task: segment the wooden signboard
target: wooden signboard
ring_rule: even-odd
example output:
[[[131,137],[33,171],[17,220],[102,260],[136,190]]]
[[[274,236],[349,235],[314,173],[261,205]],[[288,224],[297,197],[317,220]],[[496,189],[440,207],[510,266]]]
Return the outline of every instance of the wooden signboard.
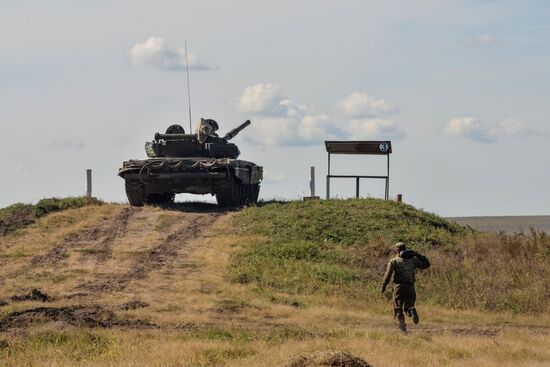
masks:
[[[391,141],[325,141],[326,151],[331,154],[363,154],[386,155],[392,153]]]
[[[356,183],[356,197],[359,198],[360,194],[360,186],[359,188],[360,179],[381,179],[385,181],[385,191],[384,196],[387,201],[389,198],[389,180],[390,162],[389,158],[392,151],[391,141],[325,141],[325,145],[328,156],[328,173],[326,177],[326,198],[330,199],[330,180],[336,178],[355,179]],[[386,175],[379,176],[369,175],[335,175],[331,174],[331,160],[330,158],[332,154],[365,155],[385,155],[387,160],[387,171]]]

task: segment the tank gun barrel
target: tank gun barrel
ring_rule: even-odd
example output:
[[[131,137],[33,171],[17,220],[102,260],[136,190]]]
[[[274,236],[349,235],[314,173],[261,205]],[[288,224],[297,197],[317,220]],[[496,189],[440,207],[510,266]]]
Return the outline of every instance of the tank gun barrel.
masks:
[[[251,122],[250,120],[246,120],[245,122],[233,129],[228,132],[223,138],[223,139],[227,141],[233,138],[238,134],[245,128],[251,124]]]

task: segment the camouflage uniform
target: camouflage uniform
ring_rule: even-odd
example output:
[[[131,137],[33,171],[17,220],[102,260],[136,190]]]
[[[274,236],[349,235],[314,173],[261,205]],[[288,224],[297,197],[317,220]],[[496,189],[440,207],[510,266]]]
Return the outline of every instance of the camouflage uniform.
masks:
[[[219,127],[216,121],[211,119],[205,119],[201,118],[198,122],[196,128],[196,133],[198,141],[202,143],[206,142],[207,138],[211,136],[217,137],[216,131],[220,128]]]
[[[398,255],[389,261],[381,289],[383,294],[393,274],[393,294],[394,316],[399,322],[401,327],[404,328],[404,311],[413,318],[414,322],[418,323],[418,315],[415,308],[416,294],[414,285],[415,281],[415,275],[416,269],[425,269],[429,267],[430,263],[426,257],[411,250],[406,250],[404,243],[398,243],[395,245]]]

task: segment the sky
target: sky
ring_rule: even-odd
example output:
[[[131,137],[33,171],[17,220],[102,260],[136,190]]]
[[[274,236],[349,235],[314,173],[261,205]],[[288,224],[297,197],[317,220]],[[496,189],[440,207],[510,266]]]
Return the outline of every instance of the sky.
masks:
[[[218,120],[221,134],[249,118],[253,123],[235,139],[242,153],[240,158],[262,164],[265,175],[260,198],[297,199],[309,194],[309,166],[316,166],[317,194],[324,197],[327,160],[323,140],[392,140],[390,195],[402,194],[405,202],[445,216],[482,215],[550,215],[550,123],[550,2],[543,0],[467,0],[369,1],[365,0],[191,1],[150,1],[0,0],[0,144],[5,152],[0,157],[0,207],[17,202],[34,202],[45,197],[84,194],[86,168],[94,169],[93,194],[107,201],[125,202],[124,184],[116,174],[124,159],[145,159],[144,143],[173,123],[189,127],[184,48],[188,44],[193,124],[201,117]],[[386,161],[375,156],[334,156],[333,174],[383,175]],[[355,186],[352,180],[333,181],[331,195],[342,198],[354,196]],[[383,197],[382,182],[361,181],[361,196]]]

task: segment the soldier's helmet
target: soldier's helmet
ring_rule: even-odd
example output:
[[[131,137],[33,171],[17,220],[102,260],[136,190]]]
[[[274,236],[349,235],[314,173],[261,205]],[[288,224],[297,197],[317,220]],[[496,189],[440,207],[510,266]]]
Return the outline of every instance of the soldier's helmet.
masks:
[[[397,242],[393,247],[397,253],[399,253],[403,251],[406,251],[406,247],[405,243],[401,242]]]
[[[209,125],[212,129],[212,132],[214,132],[218,130],[219,129],[219,125],[218,124],[215,120],[211,119],[205,119],[204,122]]]

